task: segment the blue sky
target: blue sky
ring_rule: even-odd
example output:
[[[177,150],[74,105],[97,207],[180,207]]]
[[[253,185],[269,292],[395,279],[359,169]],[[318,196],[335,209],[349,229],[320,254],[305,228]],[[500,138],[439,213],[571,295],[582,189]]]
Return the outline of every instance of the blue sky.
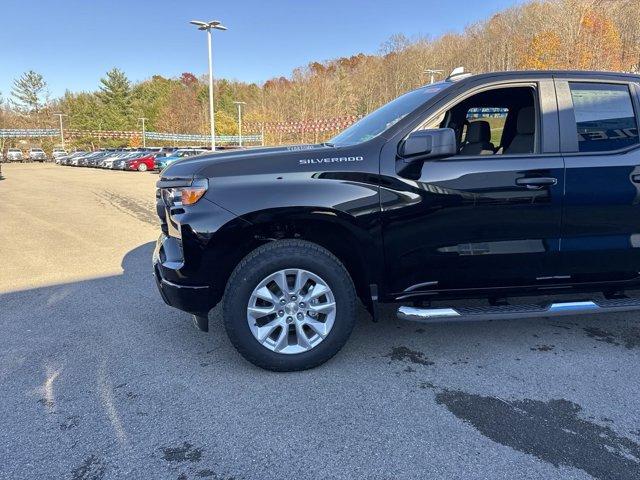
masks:
[[[33,69],[43,74],[53,96],[59,96],[67,89],[76,91],[96,89],[101,76],[112,67],[121,68],[134,82],[158,74],[171,77],[187,71],[197,75],[207,72],[205,35],[187,23],[193,19],[219,19],[230,29],[225,32],[216,32],[214,39],[214,76],[247,81],[261,82],[276,76],[289,75],[294,68],[315,60],[324,60],[360,53],[376,53],[383,42],[396,32],[411,36],[436,36],[448,31],[461,31],[467,25],[522,1],[518,0],[466,0],[444,1],[412,0],[269,0],[208,1],[204,0],[1,0],[2,24],[0,28],[0,90],[5,98],[9,95],[13,80],[26,70]]]

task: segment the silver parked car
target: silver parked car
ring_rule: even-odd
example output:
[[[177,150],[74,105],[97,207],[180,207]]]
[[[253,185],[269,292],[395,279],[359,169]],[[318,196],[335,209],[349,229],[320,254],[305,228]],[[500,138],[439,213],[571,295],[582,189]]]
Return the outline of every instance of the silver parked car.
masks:
[[[8,148],[6,158],[8,162],[20,162],[24,161],[24,159],[23,154],[21,150],[17,148]]]
[[[68,155],[67,151],[63,149],[59,148],[54,148],[52,152],[52,158],[54,159],[56,163],[60,163],[59,160],[60,158]]]
[[[47,158],[46,154],[43,149],[39,148],[31,148],[28,154],[29,160],[43,162],[47,160]]]

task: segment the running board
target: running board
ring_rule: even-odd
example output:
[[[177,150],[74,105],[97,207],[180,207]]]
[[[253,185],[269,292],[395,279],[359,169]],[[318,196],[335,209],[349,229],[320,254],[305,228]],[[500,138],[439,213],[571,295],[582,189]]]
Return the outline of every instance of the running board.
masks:
[[[640,310],[640,299],[628,298],[619,298],[590,301],[556,302],[544,305],[534,304],[485,306],[475,307],[445,308],[420,308],[401,306],[397,312],[397,317],[402,320],[426,323],[434,323],[517,319],[537,317],[553,317],[571,315],[622,312]]]

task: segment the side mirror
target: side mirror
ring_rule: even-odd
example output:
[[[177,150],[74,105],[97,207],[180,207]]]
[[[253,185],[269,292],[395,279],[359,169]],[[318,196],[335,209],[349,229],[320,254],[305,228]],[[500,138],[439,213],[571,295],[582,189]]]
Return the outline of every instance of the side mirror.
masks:
[[[454,130],[450,128],[442,128],[438,129],[433,129],[416,131],[412,133],[400,144],[398,153],[400,157],[407,160],[411,160],[415,158],[424,159],[451,156],[457,154],[457,144]]]

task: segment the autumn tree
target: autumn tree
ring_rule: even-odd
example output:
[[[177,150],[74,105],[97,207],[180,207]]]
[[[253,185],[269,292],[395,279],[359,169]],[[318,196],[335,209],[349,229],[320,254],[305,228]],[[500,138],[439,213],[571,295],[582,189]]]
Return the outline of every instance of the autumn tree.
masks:
[[[160,131],[175,133],[204,133],[203,105],[199,97],[200,87],[198,83],[189,83],[177,82],[171,86],[167,100],[160,108],[155,123],[156,129]]]
[[[536,70],[555,69],[560,67],[560,54],[562,41],[554,31],[546,31],[538,34],[534,35],[530,42],[529,46],[520,63],[520,67],[524,69]]]

